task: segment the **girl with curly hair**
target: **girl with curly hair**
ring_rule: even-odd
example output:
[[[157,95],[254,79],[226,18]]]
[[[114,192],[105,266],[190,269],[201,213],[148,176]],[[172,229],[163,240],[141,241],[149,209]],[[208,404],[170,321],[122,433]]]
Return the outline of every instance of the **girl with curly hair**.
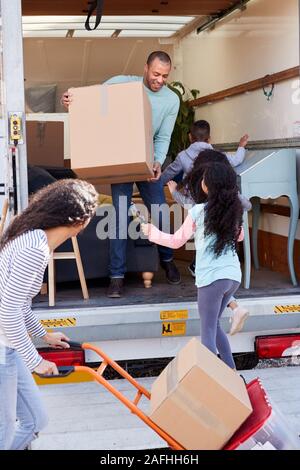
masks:
[[[13,219],[0,241],[0,416],[0,450],[24,450],[47,423],[47,417],[38,388],[32,377],[31,372],[54,376],[58,371],[55,363],[45,360],[40,356],[29,335],[40,337],[49,345],[56,348],[68,348],[68,338],[60,332],[47,332],[35,316],[31,307],[32,299],[40,290],[50,254],[54,250],[67,239],[76,235],[87,226],[96,209],[98,195],[93,186],[83,181],[72,179],[58,181],[42,189],[34,195],[28,207],[19,215]]]
[[[169,190],[173,198],[184,207],[187,205],[194,205],[195,202],[189,188],[191,188],[192,193],[196,192],[195,199],[200,203],[205,202],[206,196],[201,187],[195,185],[193,180],[196,178],[202,178],[205,167],[209,163],[220,162],[232,167],[226,155],[220,152],[208,149],[208,150],[200,152],[193,165],[194,170],[192,174],[188,173],[182,182],[178,186],[179,191],[177,191],[177,184],[173,181],[169,181],[168,184]],[[229,334],[233,335],[237,333],[242,329],[249,314],[248,309],[243,306],[239,305],[234,297],[232,297],[229,302],[228,306],[231,310],[231,315],[229,319],[231,326]],[[242,204],[243,210],[247,211],[251,209],[251,205],[250,201],[239,193],[239,198]],[[188,268],[189,272],[195,277],[195,267],[196,255]],[[176,192],[177,196],[173,197]]]
[[[243,209],[239,198],[236,173],[229,165],[219,161],[209,162],[205,165],[194,165],[187,181],[188,189],[196,204],[190,210],[181,228],[173,235],[163,233],[150,223],[142,225],[143,232],[152,242],[178,249],[182,246],[195,234],[196,258],[196,284],[198,292],[198,308],[201,325],[201,340],[204,345],[215,354],[219,353],[222,360],[230,367],[235,369],[235,365],[227,337],[220,325],[220,319],[230,299],[239,287],[241,280],[241,273],[240,264],[236,250],[238,241],[242,239],[242,229]]]

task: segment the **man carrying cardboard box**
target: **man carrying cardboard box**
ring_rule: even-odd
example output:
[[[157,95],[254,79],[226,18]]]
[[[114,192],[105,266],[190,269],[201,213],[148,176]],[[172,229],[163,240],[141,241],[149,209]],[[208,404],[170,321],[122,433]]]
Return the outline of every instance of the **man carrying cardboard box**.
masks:
[[[137,183],[141,196],[150,213],[152,204],[159,205],[166,203],[162,182],[160,181],[161,167],[165,160],[179,107],[179,97],[165,85],[172,66],[169,55],[161,51],[155,51],[150,54],[145,65],[143,77],[135,76],[115,76],[105,82],[109,84],[124,83],[138,81],[143,81],[152,109],[152,120],[154,151],[153,178],[149,181],[143,181]],[[124,275],[126,271],[126,251],[127,239],[122,239],[119,235],[125,232],[121,222],[125,225],[124,218],[120,216],[120,200],[126,198],[127,202],[127,213],[129,208],[133,191],[133,182],[130,183],[111,184],[113,202],[116,212],[117,225],[116,230],[116,238],[110,240],[110,285],[107,293],[108,297],[115,298],[122,297],[123,291]],[[169,248],[158,246],[161,266],[165,271],[168,282],[172,284],[179,284],[181,279],[179,271],[173,261],[173,250]],[[62,97],[62,104],[68,109],[73,97],[66,91]],[[161,230],[162,224],[162,213],[160,212],[156,223]],[[130,219],[127,217],[127,227]]]

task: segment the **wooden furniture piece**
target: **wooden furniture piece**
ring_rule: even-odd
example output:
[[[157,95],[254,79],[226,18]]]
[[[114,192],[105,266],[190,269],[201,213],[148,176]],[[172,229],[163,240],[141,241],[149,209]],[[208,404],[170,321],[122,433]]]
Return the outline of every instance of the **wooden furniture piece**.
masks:
[[[152,272],[142,272],[142,276],[145,288],[151,288],[152,286],[152,280],[154,276],[154,273]]]
[[[295,149],[267,149],[256,151],[248,151],[244,162],[235,169],[239,177],[239,181],[241,193],[249,199],[251,199],[253,211],[252,224],[252,250],[255,269],[259,269],[257,249],[257,237],[259,224],[260,206],[260,198],[265,199],[276,199],[284,195],[288,198],[290,207],[290,219],[288,241],[288,263],[291,280],[293,285],[297,285],[293,261],[294,243],[296,233],[299,214],[299,203],[297,191],[296,168],[296,153]],[[245,234],[244,243],[244,255],[245,259],[244,270],[244,286],[247,290],[250,286],[251,260],[248,215],[245,211],[244,218],[244,230]]]
[[[73,251],[67,252],[56,252],[54,251],[50,257],[48,267],[48,284],[49,302],[49,306],[55,306],[55,270],[54,261],[56,260],[75,259],[76,263],[81,286],[83,297],[86,301],[90,298],[88,292],[80,253],[78,245],[77,237],[72,237],[72,241]]]
[[[5,199],[3,205],[0,222],[0,237],[1,237],[4,230],[6,219],[8,211],[9,204],[8,199]]]

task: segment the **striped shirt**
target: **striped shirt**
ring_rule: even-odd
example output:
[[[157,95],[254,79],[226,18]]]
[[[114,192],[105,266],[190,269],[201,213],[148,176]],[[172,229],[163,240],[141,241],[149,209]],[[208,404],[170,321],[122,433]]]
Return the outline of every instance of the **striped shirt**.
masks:
[[[44,336],[46,332],[32,311],[32,298],[39,293],[43,280],[44,273],[49,260],[49,248],[46,233],[41,229],[29,231],[13,240],[8,243],[0,253],[0,344],[17,350],[30,370],[33,371],[42,360],[31,340],[29,335],[40,337]]]

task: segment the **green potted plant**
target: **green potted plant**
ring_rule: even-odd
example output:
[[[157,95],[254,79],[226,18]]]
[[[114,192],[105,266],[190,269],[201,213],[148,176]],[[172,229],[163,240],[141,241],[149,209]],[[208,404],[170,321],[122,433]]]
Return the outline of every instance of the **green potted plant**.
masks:
[[[180,102],[179,110],[172,135],[168,153],[168,155],[173,161],[179,152],[184,149],[188,147],[190,143],[188,138],[188,134],[191,126],[195,119],[195,108],[188,105],[189,101],[198,97],[200,91],[195,89],[190,90],[184,86],[181,82],[177,81],[173,81],[167,86],[178,95]]]

